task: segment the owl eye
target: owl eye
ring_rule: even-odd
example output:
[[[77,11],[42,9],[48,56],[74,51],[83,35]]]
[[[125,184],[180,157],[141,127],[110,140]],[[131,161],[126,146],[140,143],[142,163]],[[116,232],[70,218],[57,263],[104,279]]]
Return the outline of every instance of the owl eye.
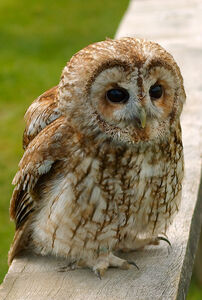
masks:
[[[157,99],[161,98],[161,97],[163,93],[163,88],[160,84],[156,84],[152,86],[151,85],[149,92],[151,98],[153,99]]]
[[[106,92],[106,99],[111,102],[116,103],[125,103],[129,98],[129,94],[127,90],[123,88],[113,88],[115,89],[111,89]]]

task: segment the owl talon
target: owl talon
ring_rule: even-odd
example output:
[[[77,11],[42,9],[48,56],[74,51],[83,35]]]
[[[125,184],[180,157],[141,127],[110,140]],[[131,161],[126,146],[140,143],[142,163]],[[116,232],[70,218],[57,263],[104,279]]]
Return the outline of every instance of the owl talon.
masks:
[[[131,261],[124,261],[120,267],[120,268],[124,270],[128,270],[132,268],[134,265],[139,271],[139,268],[135,262]]]
[[[102,268],[98,269],[100,268],[93,268],[93,270],[96,276],[101,280],[102,280],[102,276],[103,277],[106,270],[105,268],[101,269]]]
[[[139,268],[137,264],[135,262],[131,261],[127,261],[128,263],[129,264],[135,266],[139,271]]]
[[[168,244],[172,249],[172,246],[170,242],[167,238],[160,236],[157,237],[158,240],[162,240],[168,243]]]
[[[111,253],[109,259],[109,263],[111,267],[119,267],[119,268],[127,270],[132,268],[132,266],[135,266],[138,270],[139,268],[136,264],[136,263],[132,261],[128,261],[120,258]]]
[[[102,279],[101,275],[100,270],[94,270],[95,275],[101,280],[102,280]]]

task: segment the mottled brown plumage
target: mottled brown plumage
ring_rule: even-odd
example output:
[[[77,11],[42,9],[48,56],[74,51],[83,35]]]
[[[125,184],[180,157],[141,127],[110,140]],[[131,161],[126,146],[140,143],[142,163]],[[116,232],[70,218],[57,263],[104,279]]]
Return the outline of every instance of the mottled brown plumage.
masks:
[[[23,143],[25,152],[20,162],[18,171],[13,182],[16,186],[11,200],[10,213],[16,224],[16,234],[10,250],[9,261],[22,250],[27,248],[42,255],[51,254],[67,258],[69,262],[75,262],[75,266],[89,266],[100,277],[110,265],[128,269],[132,264],[114,255],[115,250],[132,250],[151,244],[158,244],[158,234],[165,234],[179,208],[183,175],[183,150],[181,138],[180,116],[185,98],[182,78],[178,67],[171,55],[157,44],[133,38],[124,38],[119,40],[108,40],[88,46],[73,56],[63,71],[59,85],[48,91],[33,102],[26,114],[26,126]]]

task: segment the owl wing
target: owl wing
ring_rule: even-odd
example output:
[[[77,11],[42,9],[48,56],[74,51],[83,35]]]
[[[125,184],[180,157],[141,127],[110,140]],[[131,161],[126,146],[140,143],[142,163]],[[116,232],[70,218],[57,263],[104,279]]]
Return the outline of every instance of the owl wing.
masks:
[[[26,149],[30,142],[35,138],[37,134],[49,124],[61,116],[61,114],[57,104],[58,104],[57,100],[57,96],[58,86],[55,86],[38,97],[30,106],[27,111],[25,115],[25,119],[26,125],[24,132],[23,139],[23,148]]]
[[[13,192],[11,200],[10,209],[10,214],[11,218],[15,220],[16,226],[17,229],[24,224],[30,213],[34,211],[36,204],[33,196],[33,191],[38,182],[40,182],[40,177],[45,174],[49,172],[54,163],[58,161],[65,160],[65,153],[66,145],[70,137],[71,127],[67,123],[64,117],[62,116],[57,119],[48,125],[42,130],[38,134],[28,145],[24,154],[19,164],[19,170],[15,176],[13,182],[16,186]]]

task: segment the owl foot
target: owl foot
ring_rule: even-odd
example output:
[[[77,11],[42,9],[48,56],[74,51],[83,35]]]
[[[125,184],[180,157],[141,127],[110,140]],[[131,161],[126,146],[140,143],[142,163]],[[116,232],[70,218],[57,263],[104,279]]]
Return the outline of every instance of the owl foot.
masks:
[[[96,265],[93,267],[93,271],[97,277],[101,280],[109,266],[109,257],[107,256],[105,257],[99,258]]]
[[[97,263],[93,268],[93,270],[96,276],[101,280],[104,275],[104,274],[108,267],[114,267],[126,270],[134,268],[134,267],[138,269],[139,271],[139,268],[136,263],[132,261],[128,261],[120,258],[111,253],[107,256],[105,258],[99,259],[98,265]]]

